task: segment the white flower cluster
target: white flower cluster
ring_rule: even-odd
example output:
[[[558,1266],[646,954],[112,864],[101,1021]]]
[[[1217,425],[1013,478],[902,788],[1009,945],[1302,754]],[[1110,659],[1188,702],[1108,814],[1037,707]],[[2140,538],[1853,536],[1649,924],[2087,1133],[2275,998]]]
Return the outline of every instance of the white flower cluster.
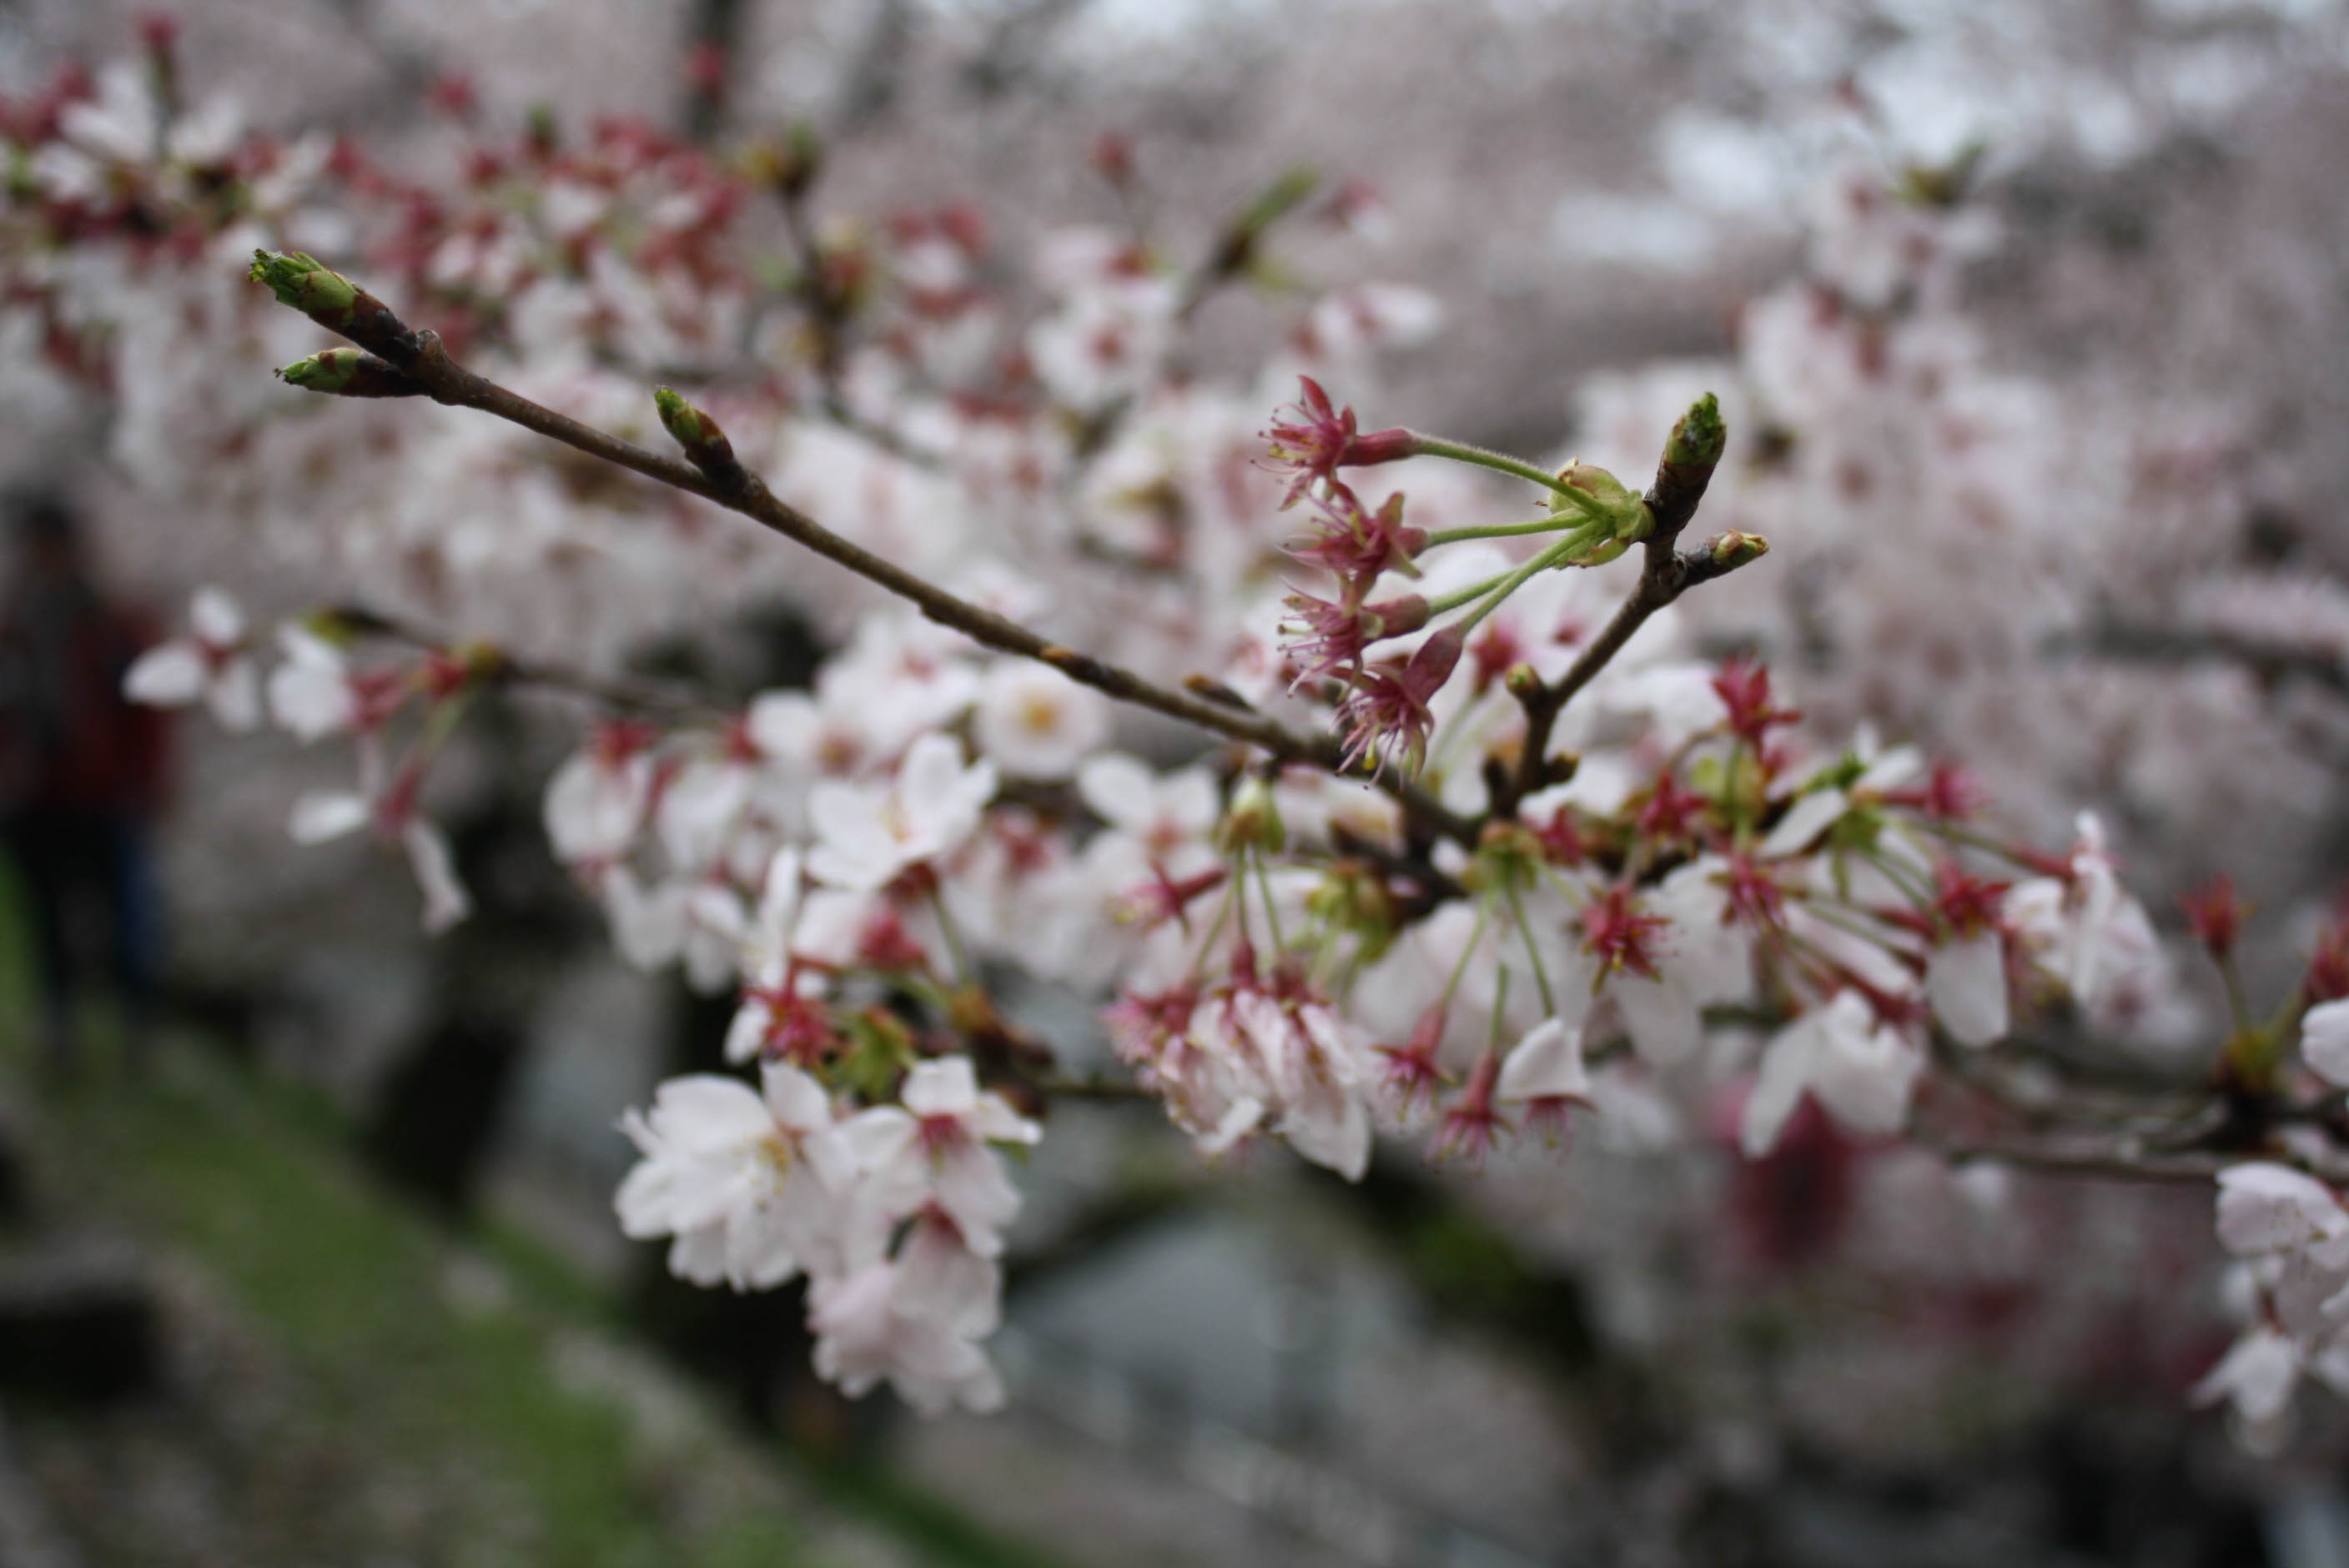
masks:
[[[2221,1245],[2240,1260],[2230,1294],[2243,1326],[2236,1343],[2195,1389],[2198,1399],[2229,1403],[2254,1448],[2274,1448],[2287,1435],[2294,1392],[2302,1377],[2313,1377],[2336,1392],[2349,1396],[2349,1210],[2337,1185],[2286,1164],[2261,1161],[2231,1166],[2218,1176],[2217,1230]],[[2311,1007],[2302,1022],[2302,1054],[2308,1067],[2332,1088],[2349,1087],[2349,1001],[2333,1000]]]
[[[769,1288],[806,1274],[816,1369],[853,1397],[885,1379],[906,1402],[931,1415],[956,1405],[984,1412],[1003,1403],[1002,1386],[978,1345],[999,1321],[1001,1232],[1019,1205],[993,1143],[1033,1144],[1040,1130],[995,1094],[979,1090],[968,1057],[921,1060],[905,1072],[896,1101],[844,1110],[814,1078],[785,1062],[766,1063],[758,1092],[732,1078],[705,1074],[665,1082],[647,1115],[631,1111],[623,1125],[642,1155],[615,1198],[622,1228],[632,1238],[672,1237],[669,1265],[681,1279],[742,1289]]]

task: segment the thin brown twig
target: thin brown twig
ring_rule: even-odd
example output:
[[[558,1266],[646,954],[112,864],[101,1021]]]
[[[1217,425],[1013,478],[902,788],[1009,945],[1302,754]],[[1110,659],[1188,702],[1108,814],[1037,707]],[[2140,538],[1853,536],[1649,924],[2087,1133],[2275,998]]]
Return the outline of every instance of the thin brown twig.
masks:
[[[926,617],[1000,652],[1035,659],[1105,695],[1260,748],[1282,761],[1303,763],[1341,777],[1350,774],[1337,738],[1303,734],[1274,719],[1159,685],[1123,666],[1056,643],[997,613],[970,603],[830,530],[773,494],[760,478],[730,460],[703,468],[644,449],[543,407],[458,364],[431,331],[413,331],[364,290],[357,304],[338,319],[313,316],[382,358],[439,403],[483,411],[596,458],[742,514],[916,605]],[[1384,770],[1369,780],[1395,799],[1410,817],[1427,829],[1473,847],[1477,825],[1449,809],[1421,785]]]

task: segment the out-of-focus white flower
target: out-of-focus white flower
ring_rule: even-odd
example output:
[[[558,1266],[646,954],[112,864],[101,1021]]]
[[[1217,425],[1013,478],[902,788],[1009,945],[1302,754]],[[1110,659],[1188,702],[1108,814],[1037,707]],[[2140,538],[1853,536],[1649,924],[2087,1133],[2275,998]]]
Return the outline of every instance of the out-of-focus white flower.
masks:
[[[289,835],[298,843],[312,846],[354,832],[367,823],[373,814],[373,804],[366,795],[356,791],[305,791],[295,799],[289,821]]]
[[[655,764],[641,737],[625,727],[612,727],[601,732],[594,742],[567,759],[550,779],[544,806],[544,826],[557,859],[573,865],[615,861],[626,856],[642,827],[651,800]]]
[[[1334,291],[1318,301],[1309,316],[1310,344],[1321,358],[1342,366],[1378,352],[1408,349],[1428,343],[1441,328],[1445,315],[1443,303],[1426,291],[1401,284],[1367,283]]]
[[[756,779],[749,760],[730,754],[694,757],[675,771],[663,787],[654,814],[656,830],[673,866],[700,870],[717,864],[751,801]]]
[[[1091,413],[1142,391],[1159,375],[1171,343],[1178,294],[1172,281],[1154,277],[1123,278],[1074,294],[1058,312],[1037,322],[1029,332],[1026,346],[1040,378],[1063,404]]]
[[[676,961],[684,940],[683,888],[667,882],[647,890],[626,864],[615,862],[604,865],[596,875],[595,882],[617,952],[632,966],[650,972]]]
[[[2302,1051],[2308,1067],[2335,1087],[2349,1087],[2349,998],[2325,1002],[2310,1008],[2302,1019]]]
[[[1866,1000],[1847,988],[1781,1031],[1771,1042],[1744,1110],[1740,1143],[1749,1158],[1758,1158],[1773,1150],[1788,1118],[1806,1092],[1846,1127],[1861,1133],[1885,1134],[1897,1131],[1905,1120],[1913,1085],[1923,1066],[1923,1052],[1900,1031],[1878,1023]]]
[[[679,954],[689,986],[701,995],[713,995],[723,989],[735,975],[749,919],[740,896],[727,883],[703,876],[688,882],[679,902],[681,923]]]
[[[286,624],[278,630],[283,662],[271,673],[267,685],[270,713],[274,722],[306,742],[354,728],[359,721],[360,705],[342,651],[332,643],[298,624]]]
[[[2301,1349],[2289,1336],[2267,1326],[2254,1326],[2240,1336],[2220,1362],[2195,1385],[2190,1396],[2196,1404],[2229,1403],[2243,1419],[2255,1425],[2269,1424],[2283,1415],[2290,1405],[2302,1371]]]
[[[2141,906],[2122,889],[2115,862],[2106,849],[2102,825],[2093,812],[2078,818],[2078,841],[2071,858],[2069,878],[2035,878],[2018,883],[2007,895],[2001,916],[2027,954],[2064,985],[2077,1005],[2094,1016],[2102,1016],[2122,1004],[2147,1011],[2147,992],[2165,993],[2171,985],[2158,939]]]
[[[94,157],[119,164],[144,164],[155,158],[161,136],[161,117],[145,70],[136,61],[116,60],[98,72],[95,97],[66,105],[58,115],[58,131],[64,139]]]
[[[1994,926],[1935,945],[1928,954],[1923,986],[1927,1001],[1952,1038],[1968,1047],[1986,1046],[2005,1035],[2009,1023],[2009,1006],[2002,936]]]
[[[400,827],[400,840],[424,897],[421,923],[428,934],[438,934],[466,918],[471,911],[471,896],[457,875],[447,837],[437,825],[420,817],[411,817]]]
[[[1301,1001],[1284,1006],[1260,992],[1242,997],[1241,1018],[1262,1059],[1269,1066],[1275,1131],[1300,1155],[1353,1181],[1366,1172],[1371,1149],[1372,1132],[1364,1068],[1366,1050],[1335,1010],[1316,1001]]]
[[[222,727],[243,732],[258,726],[262,716],[262,691],[258,669],[247,648],[245,619],[233,600],[217,586],[198,588],[191,603],[189,634],[159,645],[141,655],[124,674],[124,695],[132,701],[160,707],[187,707],[202,699]]]
[[[2227,1168],[2218,1176],[2217,1230],[2222,1244],[2239,1255],[2302,1250],[2320,1245],[2349,1242],[2349,1213],[2331,1188],[2301,1171],[2271,1162],[2251,1162]]]

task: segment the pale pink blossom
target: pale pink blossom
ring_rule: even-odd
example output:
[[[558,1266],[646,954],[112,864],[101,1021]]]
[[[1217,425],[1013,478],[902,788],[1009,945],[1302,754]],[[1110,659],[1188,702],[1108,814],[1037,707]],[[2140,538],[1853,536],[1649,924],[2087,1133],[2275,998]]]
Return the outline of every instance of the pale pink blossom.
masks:
[[[2302,1171],[2271,1162],[2251,1162],[2224,1169],[2218,1177],[2217,1228],[2220,1242],[2231,1252],[2243,1255],[2303,1249],[2323,1243],[2349,1242],[2349,1214],[2332,1188]]]
[[[812,1360],[819,1375],[855,1398],[885,1379],[901,1398],[925,1415],[936,1416],[956,1406],[981,1414],[1001,1408],[1005,1396],[1000,1380],[976,1341],[994,1327],[996,1268],[992,1261],[964,1251],[960,1258],[941,1260],[935,1255],[954,1243],[934,1239],[932,1233],[950,1229],[921,1222],[897,1259],[875,1261],[841,1278],[819,1281],[809,1293],[809,1326],[817,1336]]]
[[[1552,1099],[1590,1104],[1593,1085],[1585,1064],[1581,1032],[1556,1017],[1547,1018],[1523,1037],[1502,1062],[1495,1091],[1496,1102],[1520,1105]]]

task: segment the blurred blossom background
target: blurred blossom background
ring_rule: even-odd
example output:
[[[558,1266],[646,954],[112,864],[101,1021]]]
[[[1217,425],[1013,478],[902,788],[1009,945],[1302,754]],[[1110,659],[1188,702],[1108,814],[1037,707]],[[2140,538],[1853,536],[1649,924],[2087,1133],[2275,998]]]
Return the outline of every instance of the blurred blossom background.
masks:
[[[715,1063],[732,1002],[623,965],[541,831],[541,797],[585,710],[518,696],[470,716],[429,781],[473,916],[427,938],[407,864],[366,840],[288,843],[293,800],[347,783],[348,754],[182,717],[169,738],[140,733],[86,903],[146,924],[113,955],[96,916],[68,922],[94,961],[57,1046],[22,840],[0,920],[0,1564],[1225,1563],[2349,1564],[2344,1421],[2319,1396],[2280,1451],[2249,1453],[2186,1394],[2229,1342],[2206,1189],[1948,1169],[1927,1150],[1862,1148],[1811,1111],[1758,1163],[1662,1099],[1609,1107],[1567,1150],[1513,1149],[1474,1178],[1395,1145],[1352,1187],[1270,1149],[1210,1167],[1146,1104],[1056,1105],[1009,1241],[1002,1415],[922,1419],[881,1398],[850,1405],[810,1375],[799,1295],[694,1292],[612,1222],[621,1115],[666,1074]],[[840,422],[729,432],[786,498],[936,573],[1044,531],[1128,557],[1156,549],[1152,496],[1224,485],[1238,528],[1280,535],[1268,477],[1182,467],[1247,445],[1308,365],[1363,418],[1639,476],[1694,394],[1719,391],[1732,439],[1702,521],[1768,535],[1770,559],[1681,607],[1690,647],[1764,653],[1812,725],[1962,758],[2002,827],[2054,846],[2094,808],[2166,938],[2183,941],[2176,895],[2226,872],[2257,904],[2243,963],[2263,995],[2289,984],[2349,872],[2349,10],[2335,0],[191,0],[174,12],[173,81],[188,135],[274,137],[331,191],[346,143],[398,180],[462,189],[469,150],[533,127],[572,149],[636,121],[739,165],[818,139],[810,220],[843,257],[983,223],[999,296],[1032,368],[1070,408],[1116,392],[1050,292],[1086,234],[1139,234],[1188,266],[1285,170],[1319,176],[1256,267],[1189,316],[1178,356],[1194,422],[1072,449],[1053,501],[982,504]],[[525,438],[454,411],[297,400],[265,371],[320,346],[292,312],[236,314],[233,266],[47,278],[119,322],[67,350],[42,313],[0,299],[0,489],[60,499],[128,659],[216,584],[254,625],[347,601],[616,676],[697,683],[728,701],[803,684],[871,601],[787,543],[667,509],[663,550],[638,547],[643,495],[511,459]],[[441,302],[410,318],[500,343],[513,380],[614,427],[650,428],[646,382],[697,369],[740,399],[802,330],[740,308],[684,327],[617,280],[551,302],[484,219],[395,268]],[[138,70],[153,13],[109,0],[0,0],[11,202],[39,201],[26,117],[67,66]],[[289,201],[288,237],[326,255],[388,255],[391,196]],[[2127,1020],[2149,1063],[2207,1048],[2222,1008],[2200,978]],[[1073,1063],[1107,1056],[1080,988],[1024,983],[1009,1005]],[[1103,600],[1092,628],[1169,676],[1218,627],[1154,624]],[[56,601],[23,525],[10,543],[18,620]],[[1491,493],[1413,470],[1413,507],[1457,521]],[[885,375],[852,362],[832,389],[849,416],[894,407]],[[1195,741],[1121,717],[1120,744],[1171,766]],[[333,467],[301,468],[295,447],[332,420],[350,432]]]

